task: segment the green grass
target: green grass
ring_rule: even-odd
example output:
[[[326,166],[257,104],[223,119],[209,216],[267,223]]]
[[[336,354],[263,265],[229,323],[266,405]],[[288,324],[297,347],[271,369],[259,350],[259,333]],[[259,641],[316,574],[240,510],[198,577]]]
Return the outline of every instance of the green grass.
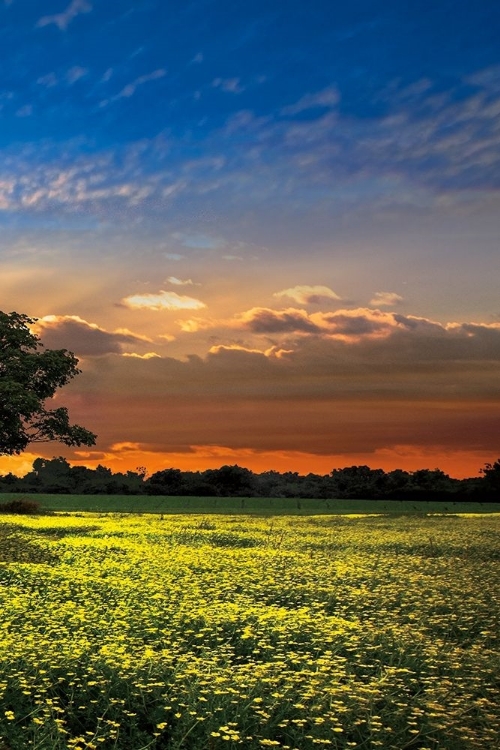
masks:
[[[0,493],[0,503],[16,498],[24,497],[38,501],[43,510],[63,512],[138,513],[194,513],[218,513],[272,515],[307,515],[359,513],[401,514],[430,513],[500,513],[500,503],[456,503],[451,500],[444,502],[369,500],[330,500],[283,498],[243,498],[110,495],[80,495],[40,494],[26,495],[10,493]]]

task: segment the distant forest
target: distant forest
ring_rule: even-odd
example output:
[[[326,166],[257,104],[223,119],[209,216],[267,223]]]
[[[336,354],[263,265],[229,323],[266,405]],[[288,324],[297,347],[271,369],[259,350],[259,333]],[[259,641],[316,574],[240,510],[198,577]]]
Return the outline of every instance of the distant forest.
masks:
[[[481,476],[461,480],[452,478],[439,469],[423,469],[411,472],[398,469],[388,472],[363,465],[337,469],[326,475],[311,474],[303,475],[293,472],[266,471],[258,474],[237,465],[225,465],[220,468],[193,472],[170,468],[155,472],[149,478],[143,466],[125,473],[113,473],[110,469],[100,465],[95,470],[80,465],[71,466],[63,457],[49,459],[36,458],[31,469],[23,478],[10,473],[0,477],[0,492],[29,493],[162,495],[181,496],[254,497],[329,499],[363,499],[436,500],[500,502],[500,460],[481,469]]]

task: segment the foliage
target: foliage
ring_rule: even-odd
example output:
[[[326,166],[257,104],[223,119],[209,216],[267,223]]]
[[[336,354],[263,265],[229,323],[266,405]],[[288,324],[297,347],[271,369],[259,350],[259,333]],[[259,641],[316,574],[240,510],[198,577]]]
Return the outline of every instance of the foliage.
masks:
[[[7,519],[7,538],[25,539],[23,558],[0,563],[0,745],[13,750],[35,747],[39,750],[175,750],[298,749],[473,750],[494,750],[500,732],[499,667],[499,519],[495,517],[324,517],[264,519],[223,516],[174,516],[166,518],[63,516]]]
[[[25,514],[35,514],[40,512],[40,504],[38,501],[28,498],[15,498],[0,504],[0,513]]]
[[[460,480],[452,478],[439,469],[422,469],[412,472],[399,469],[389,472],[364,466],[353,466],[334,470],[328,475],[308,474],[304,476],[294,472],[269,471],[258,474],[237,465],[195,472],[169,468],[154,473],[147,479],[145,467],[139,467],[134,471],[112,473],[110,469],[100,465],[95,470],[82,466],[71,466],[64,457],[49,459],[37,458],[33,464],[33,471],[20,478],[10,474],[0,478],[0,492],[101,494],[203,497],[240,497],[244,503],[244,497],[283,498],[295,499],[297,503],[304,498],[317,498],[325,501],[326,508],[330,499],[382,499],[391,500],[471,502],[478,501],[494,502],[500,500],[500,460],[493,464],[487,464],[482,471],[483,477]]]
[[[29,328],[35,321],[27,316],[13,312],[9,314],[0,311],[0,454],[19,454],[32,442],[60,441],[69,446],[94,445],[96,436],[81,426],[70,424],[66,407],[45,408],[45,402],[52,397],[58,389],[65,385],[80,372],[77,367],[78,361],[72,353],[66,350],[43,350],[39,339]]]
[[[500,492],[500,458],[492,464],[488,462],[481,471],[484,476],[484,480],[486,485],[489,489],[493,491]]]

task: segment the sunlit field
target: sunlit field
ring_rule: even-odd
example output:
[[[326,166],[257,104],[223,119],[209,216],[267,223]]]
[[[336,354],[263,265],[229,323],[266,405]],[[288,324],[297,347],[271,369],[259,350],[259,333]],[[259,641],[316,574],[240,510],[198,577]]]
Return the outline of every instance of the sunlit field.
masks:
[[[494,750],[500,735],[499,637],[500,583],[500,515],[341,516],[157,515],[106,515],[78,513],[31,517],[0,516],[0,750],[61,750],[91,748],[141,750],[295,749]]]

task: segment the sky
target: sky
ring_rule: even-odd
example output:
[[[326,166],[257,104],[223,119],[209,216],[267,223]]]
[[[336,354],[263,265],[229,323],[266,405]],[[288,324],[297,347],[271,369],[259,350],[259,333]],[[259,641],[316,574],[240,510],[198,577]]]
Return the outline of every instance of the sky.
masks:
[[[118,472],[145,466],[150,472],[169,467],[196,470],[236,463],[251,469],[326,473],[355,463],[390,469],[440,468],[456,477],[472,476],[500,455],[500,6],[495,0],[353,0],[348,4],[327,0],[255,0],[250,3],[201,0],[0,0],[0,309],[37,317],[36,331],[48,348],[68,348],[78,356],[82,373],[56,396],[55,404],[68,406],[72,420],[99,434],[95,448],[71,450],[57,444],[33,445],[23,456],[0,458],[0,471],[27,472],[35,456],[65,456],[72,464],[105,465]]]

